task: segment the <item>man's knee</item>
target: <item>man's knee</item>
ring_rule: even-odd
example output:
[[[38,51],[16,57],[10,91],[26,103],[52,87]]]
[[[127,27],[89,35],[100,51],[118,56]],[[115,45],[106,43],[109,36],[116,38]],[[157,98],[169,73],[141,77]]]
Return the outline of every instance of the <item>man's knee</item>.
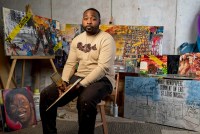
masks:
[[[53,82],[52,84],[44,88],[40,93],[40,101],[46,100],[44,101],[54,100],[59,97],[57,96],[59,95],[57,89],[56,90],[56,86]]]

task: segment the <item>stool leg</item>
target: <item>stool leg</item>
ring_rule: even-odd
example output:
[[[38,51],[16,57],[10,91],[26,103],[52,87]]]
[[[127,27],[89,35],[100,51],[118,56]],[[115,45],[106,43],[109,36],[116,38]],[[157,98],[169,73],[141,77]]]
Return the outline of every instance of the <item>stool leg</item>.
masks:
[[[104,134],[108,134],[108,130],[105,116],[105,112],[104,105],[100,105],[101,121],[102,119],[103,125],[103,130]]]

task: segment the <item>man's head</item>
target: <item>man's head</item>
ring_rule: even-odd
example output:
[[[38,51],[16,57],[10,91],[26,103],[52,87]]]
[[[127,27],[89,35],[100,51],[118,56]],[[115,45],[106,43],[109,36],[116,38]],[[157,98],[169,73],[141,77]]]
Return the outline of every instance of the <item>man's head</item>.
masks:
[[[93,8],[88,8],[90,9],[85,10],[83,14],[82,23],[83,29],[88,33],[86,34],[93,35],[94,35],[98,33],[99,31],[99,26],[101,22],[100,15],[99,11]]]

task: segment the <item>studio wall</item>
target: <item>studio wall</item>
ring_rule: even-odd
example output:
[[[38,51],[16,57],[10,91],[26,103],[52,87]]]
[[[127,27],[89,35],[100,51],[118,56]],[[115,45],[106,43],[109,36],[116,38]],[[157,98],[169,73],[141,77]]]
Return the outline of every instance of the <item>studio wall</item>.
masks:
[[[80,0],[32,0],[0,0],[0,8],[5,7],[18,10],[25,11],[25,4],[30,4],[34,13],[38,15],[43,16],[54,19],[66,24],[66,23],[79,24],[81,23],[82,12],[86,9],[90,7],[96,8],[101,12],[102,20],[102,24],[108,24],[110,19],[111,13],[114,19],[114,25],[144,25],[149,26],[153,25],[164,26],[163,52],[163,54],[177,54],[177,49],[182,43],[187,42],[192,43],[196,42],[197,30],[197,16],[200,10],[200,0],[194,0],[190,1],[186,0],[125,0],[127,1],[121,0],[86,0],[88,1]],[[1,9],[0,14],[1,19],[2,17],[2,11]],[[2,19],[1,20],[1,25],[2,23]]]

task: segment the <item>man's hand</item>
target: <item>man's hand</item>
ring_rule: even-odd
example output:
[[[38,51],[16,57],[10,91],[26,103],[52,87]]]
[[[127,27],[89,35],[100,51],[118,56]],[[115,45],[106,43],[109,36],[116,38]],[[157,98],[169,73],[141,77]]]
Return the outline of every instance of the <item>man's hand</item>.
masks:
[[[64,93],[68,86],[70,86],[67,82],[63,81],[62,80],[62,84],[56,87],[58,87],[59,96],[60,96]]]
[[[67,83],[67,82],[62,81],[58,86],[57,84],[58,93],[59,91],[59,96],[60,96],[72,86],[72,85]],[[74,89],[78,89],[84,86],[81,85],[83,84],[78,83],[74,88]]]

